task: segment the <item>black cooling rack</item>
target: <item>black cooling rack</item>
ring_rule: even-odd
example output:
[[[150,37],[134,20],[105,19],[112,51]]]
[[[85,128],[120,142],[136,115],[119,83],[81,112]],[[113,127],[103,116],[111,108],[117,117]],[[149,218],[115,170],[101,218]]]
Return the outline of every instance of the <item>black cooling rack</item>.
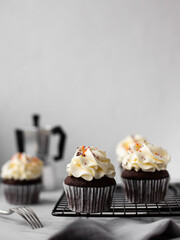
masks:
[[[77,213],[70,210],[69,210],[65,194],[64,192],[56,204],[52,212],[52,216],[65,217],[120,217],[135,217],[140,216],[138,217],[159,216],[180,216],[180,184],[172,185],[172,183],[169,187],[165,200],[159,203],[155,204],[134,204],[127,201],[124,194],[124,191],[121,186],[117,186],[114,196],[111,208],[109,211],[98,213],[92,213],[88,214],[84,213]]]

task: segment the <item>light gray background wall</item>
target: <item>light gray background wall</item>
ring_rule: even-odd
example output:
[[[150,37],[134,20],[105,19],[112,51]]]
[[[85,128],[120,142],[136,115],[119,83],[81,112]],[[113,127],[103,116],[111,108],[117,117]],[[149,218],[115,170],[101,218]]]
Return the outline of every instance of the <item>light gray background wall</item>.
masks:
[[[15,0],[0,0],[0,164],[9,159],[16,150],[13,132],[14,127],[31,124],[30,117],[35,111],[42,115],[42,124],[49,123],[53,125],[59,124],[68,132],[68,140],[64,162],[58,166],[59,175],[65,176],[65,166],[70,160],[77,146],[82,145],[93,145],[105,151],[117,167],[115,149],[119,140],[132,133],[139,133],[148,138],[150,142],[162,146],[168,150],[172,157],[172,161],[169,165],[169,170],[173,178],[179,178],[180,161],[179,157],[180,143],[180,96],[179,92],[180,60],[180,1],[154,0],[90,0]]]

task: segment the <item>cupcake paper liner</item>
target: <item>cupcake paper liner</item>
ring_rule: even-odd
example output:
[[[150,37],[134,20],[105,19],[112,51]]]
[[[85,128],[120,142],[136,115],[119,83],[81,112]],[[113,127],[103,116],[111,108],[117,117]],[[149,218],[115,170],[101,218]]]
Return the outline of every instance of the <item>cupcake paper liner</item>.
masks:
[[[169,177],[167,177],[167,178],[155,180],[136,180],[126,179],[122,178],[122,179],[124,183],[125,191],[127,200],[128,200],[133,203],[157,203],[163,200],[164,200],[167,190],[169,181]]]
[[[9,203],[14,204],[33,204],[38,202],[39,198],[39,194],[42,187],[42,185],[41,183],[35,184],[19,185],[15,185],[7,184],[3,183],[3,188],[6,199]]]
[[[82,187],[70,186],[64,183],[63,184],[67,200],[69,207],[70,210],[81,213],[96,213],[109,210],[111,206],[113,196],[115,189],[115,185],[104,187]]]

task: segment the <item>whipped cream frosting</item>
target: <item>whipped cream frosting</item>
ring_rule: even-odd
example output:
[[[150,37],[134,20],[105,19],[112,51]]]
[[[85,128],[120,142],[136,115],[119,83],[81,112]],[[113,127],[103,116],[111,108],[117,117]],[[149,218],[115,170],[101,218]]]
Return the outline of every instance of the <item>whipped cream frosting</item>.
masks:
[[[133,143],[137,143],[141,144],[145,142],[146,144],[147,142],[147,140],[143,137],[140,135],[136,134],[136,135],[127,136],[126,138],[119,142],[116,148],[116,152],[118,160],[119,163],[121,164],[124,157],[127,153],[129,149],[129,145]]]
[[[76,151],[74,156],[71,161],[71,163],[67,165],[67,171],[69,175],[69,176],[73,176],[77,178],[81,177],[82,178],[88,181],[90,181],[94,179],[92,178],[99,179],[105,176],[110,178],[114,178],[115,174],[115,170],[113,165],[110,161],[110,159],[106,157],[106,152],[96,149],[98,148],[81,146]]]
[[[17,153],[8,161],[2,166],[1,173],[1,177],[4,179],[24,180],[31,180],[36,179],[40,177],[42,173],[43,163],[41,160],[35,157],[32,157],[24,153]]]
[[[167,165],[170,161],[170,156],[167,152],[167,151],[160,147],[159,147],[149,144],[144,143],[140,144],[136,143],[131,143],[133,144],[130,144],[128,152],[126,154],[123,159],[122,166],[124,169],[131,170],[139,171],[140,169],[145,172],[152,172],[156,171],[165,170],[167,166]]]

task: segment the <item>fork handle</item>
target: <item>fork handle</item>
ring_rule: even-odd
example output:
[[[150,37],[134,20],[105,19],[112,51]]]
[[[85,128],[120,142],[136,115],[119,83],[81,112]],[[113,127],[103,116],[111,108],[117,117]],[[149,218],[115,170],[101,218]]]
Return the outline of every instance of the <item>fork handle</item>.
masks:
[[[0,214],[5,215],[9,215],[13,213],[13,212],[10,208],[9,211],[6,211],[0,210]]]

